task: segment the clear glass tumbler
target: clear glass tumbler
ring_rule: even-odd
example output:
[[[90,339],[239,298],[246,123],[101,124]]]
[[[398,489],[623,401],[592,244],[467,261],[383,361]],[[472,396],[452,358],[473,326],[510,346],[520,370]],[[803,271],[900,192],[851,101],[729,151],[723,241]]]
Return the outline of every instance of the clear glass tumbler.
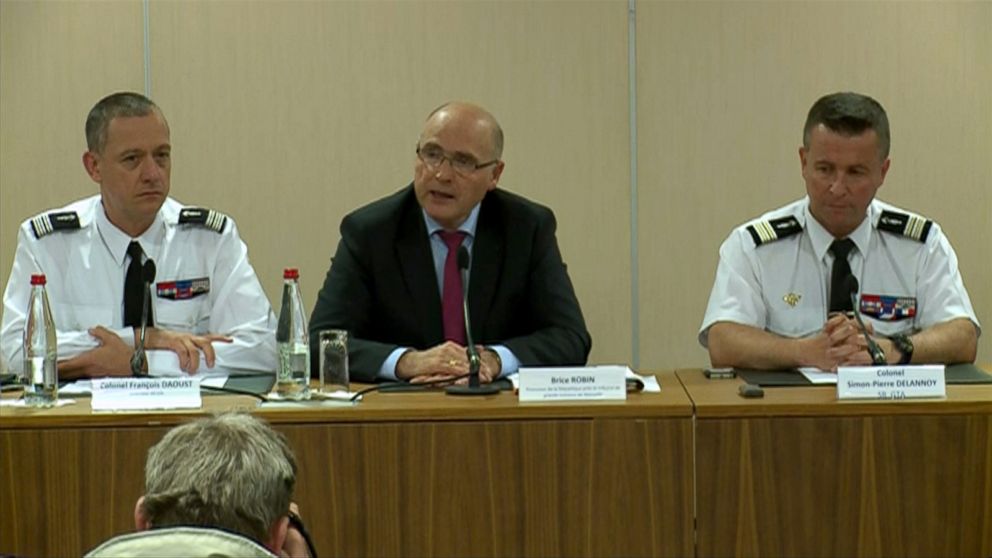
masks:
[[[348,333],[344,330],[331,329],[319,331],[319,390],[323,393],[332,393],[336,391],[349,391],[349,371],[347,341]]]

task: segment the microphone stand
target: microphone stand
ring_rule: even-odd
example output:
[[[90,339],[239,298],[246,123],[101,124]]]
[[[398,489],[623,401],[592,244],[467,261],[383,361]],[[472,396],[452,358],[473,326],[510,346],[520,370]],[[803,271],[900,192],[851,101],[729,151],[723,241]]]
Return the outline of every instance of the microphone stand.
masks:
[[[479,373],[481,366],[481,358],[474,342],[471,329],[467,295],[467,288],[463,288],[463,315],[465,326],[467,344],[466,351],[469,363],[468,386],[449,386],[445,388],[446,393],[453,395],[485,395],[498,393],[501,389],[492,383],[486,384],[480,384]],[[461,246],[458,253],[458,263],[462,279],[462,287],[467,287],[468,278],[469,256],[466,248]]]
[[[472,335],[468,326],[469,320],[467,301],[463,302],[464,319],[466,323],[466,331],[467,345],[466,350],[469,363],[469,387],[476,388],[480,387],[480,381],[479,376],[481,365],[481,357],[474,343]],[[465,283],[463,277],[463,284]]]
[[[872,359],[873,365],[879,366],[883,366],[887,364],[884,352],[881,349],[875,342],[869,334],[861,316],[858,303],[858,297],[856,291],[856,282],[855,287],[850,294],[852,302],[852,308],[856,321],[865,337],[867,344],[866,350]]]
[[[154,262],[151,259],[145,262],[142,270],[144,286],[141,323],[138,346],[132,355],[130,361],[130,366],[132,375],[138,377],[147,376],[146,365],[145,342],[146,328],[148,320],[148,315],[150,292],[150,283],[154,281],[156,271]]]

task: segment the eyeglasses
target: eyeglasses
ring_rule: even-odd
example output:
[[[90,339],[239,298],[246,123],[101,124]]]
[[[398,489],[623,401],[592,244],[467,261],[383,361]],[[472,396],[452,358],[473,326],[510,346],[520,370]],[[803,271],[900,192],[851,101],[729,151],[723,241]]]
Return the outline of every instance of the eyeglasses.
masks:
[[[438,170],[445,160],[449,162],[453,171],[460,175],[465,176],[469,175],[480,169],[499,163],[499,159],[494,159],[488,162],[482,163],[478,163],[476,159],[470,155],[459,153],[451,155],[446,153],[438,146],[430,145],[423,147],[418,145],[416,149],[417,155],[424,164],[431,170]]]

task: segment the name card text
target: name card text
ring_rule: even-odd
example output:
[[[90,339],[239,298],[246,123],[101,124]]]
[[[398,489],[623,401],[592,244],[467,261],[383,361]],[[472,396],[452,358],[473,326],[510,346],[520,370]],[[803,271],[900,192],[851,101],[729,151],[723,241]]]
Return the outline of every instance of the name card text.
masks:
[[[912,366],[859,367],[839,367],[837,374],[838,399],[876,399],[937,398],[946,396],[944,365],[918,365]]]

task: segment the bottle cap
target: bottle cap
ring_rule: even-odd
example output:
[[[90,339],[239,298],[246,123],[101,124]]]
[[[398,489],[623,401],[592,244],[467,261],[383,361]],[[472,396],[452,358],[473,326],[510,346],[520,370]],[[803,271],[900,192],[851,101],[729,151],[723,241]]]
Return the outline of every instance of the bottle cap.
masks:
[[[31,286],[40,285],[45,285],[47,281],[46,280],[46,276],[43,274],[31,274]]]
[[[284,268],[284,279],[299,279],[299,273],[297,268]]]

